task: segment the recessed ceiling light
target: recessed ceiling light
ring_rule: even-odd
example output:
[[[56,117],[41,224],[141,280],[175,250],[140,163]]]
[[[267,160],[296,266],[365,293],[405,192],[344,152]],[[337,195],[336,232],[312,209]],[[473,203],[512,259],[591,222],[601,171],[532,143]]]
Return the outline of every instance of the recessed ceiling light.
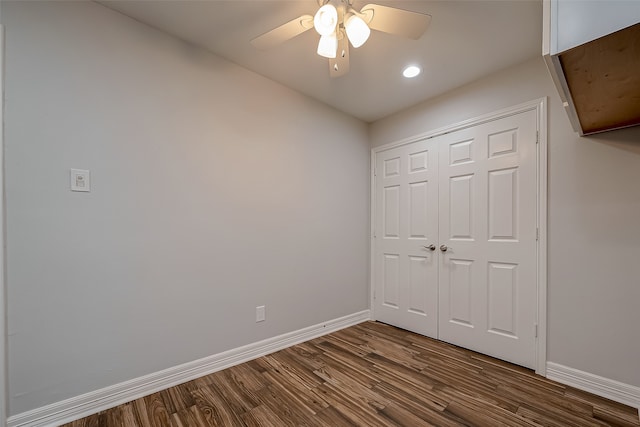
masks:
[[[403,72],[403,76],[407,78],[411,78],[415,77],[420,74],[421,70],[418,66],[411,65],[411,66],[406,67]]]

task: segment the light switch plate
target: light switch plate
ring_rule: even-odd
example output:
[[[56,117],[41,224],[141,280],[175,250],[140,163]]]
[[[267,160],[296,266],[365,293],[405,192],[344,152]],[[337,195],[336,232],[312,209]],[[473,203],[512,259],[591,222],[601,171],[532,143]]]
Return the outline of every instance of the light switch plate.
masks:
[[[256,309],[256,322],[260,322],[265,321],[266,317],[266,312],[264,304],[263,306],[257,306]]]
[[[70,169],[70,190],[80,192],[90,192],[90,184],[91,186],[90,177],[90,170]]]

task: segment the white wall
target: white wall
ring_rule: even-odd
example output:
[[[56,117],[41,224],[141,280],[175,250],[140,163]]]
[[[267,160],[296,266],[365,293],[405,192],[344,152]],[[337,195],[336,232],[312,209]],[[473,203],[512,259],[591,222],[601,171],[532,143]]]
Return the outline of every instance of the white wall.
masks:
[[[640,2],[624,0],[590,1],[562,0],[553,0],[550,5],[551,9],[551,54],[554,55],[633,25],[640,22]]]
[[[371,146],[378,146],[537,98],[549,96],[549,112],[548,321],[548,360],[570,367],[636,386],[640,386],[640,258],[640,126],[581,139],[572,130],[541,57],[493,75],[380,121],[373,123],[370,128]]]
[[[368,213],[369,145],[366,125],[235,65],[187,45],[92,2],[3,2],[3,23],[6,27],[6,177],[7,181],[10,416],[22,412],[192,360],[366,309],[368,302]],[[69,192],[69,168],[91,169],[92,193]],[[255,306],[267,306],[267,322],[255,324]]]

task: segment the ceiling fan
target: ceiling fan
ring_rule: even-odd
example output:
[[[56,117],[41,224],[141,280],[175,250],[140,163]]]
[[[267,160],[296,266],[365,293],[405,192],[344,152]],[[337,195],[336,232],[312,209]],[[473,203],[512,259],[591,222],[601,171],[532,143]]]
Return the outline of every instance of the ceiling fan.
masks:
[[[330,67],[330,75],[335,78],[346,74],[349,70],[349,43],[355,48],[362,46],[369,37],[371,29],[416,40],[420,38],[427,28],[431,20],[430,15],[374,4],[368,4],[359,11],[355,10],[352,5],[353,0],[318,0],[319,8],[315,15],[303,15],[251,40],[252,44],[257,48],[262,49],[270,48],[290,39],[312,28],[316,30],[320,36],[317,51],[318,55],[328,58]]]

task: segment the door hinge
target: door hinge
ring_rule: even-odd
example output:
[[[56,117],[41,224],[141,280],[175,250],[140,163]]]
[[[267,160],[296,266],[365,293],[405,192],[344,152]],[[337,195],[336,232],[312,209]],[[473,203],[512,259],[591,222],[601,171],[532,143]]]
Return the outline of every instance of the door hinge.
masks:
[[[373,299],[376,300],[376,295],[377,297],[376,291],[374,288],[373,295]]]
[[[534,333],[536,339],[538,336],[538,324],[536,323],[534,323]]]
[[[539,142],[539,131],[536,131],[536,144],[540,143]]]
[[[374,176],[377,176],[377,170],[378,169],[374,168]]]
[[[539,241],[539,228],[536,228],[536,241]]]

